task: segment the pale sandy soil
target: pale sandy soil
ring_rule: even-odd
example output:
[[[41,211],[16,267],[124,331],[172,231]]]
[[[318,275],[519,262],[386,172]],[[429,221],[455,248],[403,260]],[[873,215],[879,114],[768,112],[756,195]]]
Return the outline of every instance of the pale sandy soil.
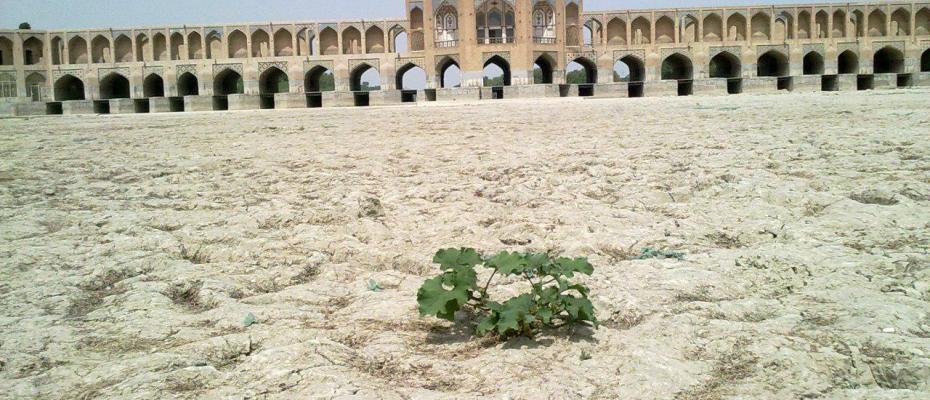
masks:
[[[583,399],[928,399],[930,384],[930,91],[896,93],[783,95],[676,99],[506,101],[476,105],[0,120],[0,386],[0,398],[24,398]],[[429,260],[436,249],[449,246],[542,251],[589,257],[598,270],[588,279],[602,328],[550,331],[535,340],[517,339],[505,343],[471,338],[466,328],[417,316],[415,291],[435,271]],[[631,260],[644,246],[687,252],[685,260]],[[368,280],[377,281],[385,290],[369,291]],[[242,326],[250,312],[259,323]]]

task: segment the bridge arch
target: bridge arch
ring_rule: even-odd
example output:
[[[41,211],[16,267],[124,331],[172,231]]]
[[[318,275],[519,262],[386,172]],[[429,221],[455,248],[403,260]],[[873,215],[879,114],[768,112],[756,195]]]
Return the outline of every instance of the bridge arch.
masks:
[[[99,88],[100,94],[100,98],[104,100],[115,99],[123,99],[130,98],[130,81],[124,76],[117,73],[110,73],[100,80]]]
[[[82,80],[70,74],[66,74],[59,78],[54,85],[54,97],[56,101],[85,100],[85,87]]]
[[[757,63],[757,75],[761,77],[782,77],[790,75],[790,65],[787,56],[780,52],[775,50],[771,50],[759,56]]]
[[[673,53],[663,60],[661,68],[661,80],[689,80],[693,78],[693,66],[690,58],[680,53]]]
[[[803,75],[822,75],[824,72],[824,58],[820,53],[815,51],[811,51],[804,56],[803,61]]]
[[[214,77],[214,94],[218,96],[226,96],[236,94],[244,94],[244,86],[241,74],[231,69],[226,68]]]
[[[709,74],[710,78],[737,78],[741,76],[741,63],[738,57],[728,52],[724,51],[716,55],[710,60],[709,67]]]

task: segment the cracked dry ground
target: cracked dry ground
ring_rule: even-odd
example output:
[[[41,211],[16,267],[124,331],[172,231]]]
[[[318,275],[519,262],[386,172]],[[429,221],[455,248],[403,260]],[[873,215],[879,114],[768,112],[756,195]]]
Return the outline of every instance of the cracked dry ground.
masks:
[[[507,101],[469,105],[0,120],[0,370],[1,398],[46,398],[621,399],[805,398],[926,399],[930,390],[930,159],[928,91],[614,100]],[[417,317],[415,291],[435,270],[429,261],[437,248],[469,245],[486,251],[529,250],[589,257],[598,269],[588,279],[602,328],[550,331],[533,340],[474,339],[463,326]],[[687,252],[684,260],[631,260],[645,246]],[[523,288],[509,281],[499,292],[505,296]],[[250,312],[258,323],[243,326]],[[370,279],[384,290],[369,291]]]

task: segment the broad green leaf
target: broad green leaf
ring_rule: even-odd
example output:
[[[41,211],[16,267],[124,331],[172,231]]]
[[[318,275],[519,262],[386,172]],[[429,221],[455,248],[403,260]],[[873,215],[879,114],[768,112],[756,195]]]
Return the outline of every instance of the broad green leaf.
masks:
[[[545,324],[550,324],[552,318],[554,314],[553,313],[550,309],[540,309],[537,313],[537,317]]]
[[[438,251],[433,258],[433,262],[440,265],[444,270],[456,267],[465,266],[470,268],[482,263],[481,257],[476,250],[469,248],[463,248],[461,249],[443,249]]]
[[[589,289],[583,285],[577,284],[570,284],[566,281],[559,281],[559,294],[563,293],[567,291],[574,290],[576,291],[584,297],[587,298],[589,294]]]
[[[531,308],[535,305],[531,295],[525,294],[511,299],[503,303],[501,311],[498,314],[497,329],[499,334],[505,335],[512,331],[520,333],[522,325],[527,321]]]
[[[525,259],[527,267],[534,270],[539,270],[541,271],[543,267],[550,263],[550,260],[547,254],[543,253],[534,253],[526,255]]]
[[[469,300],[469,287],[462,285],[455,285],[451,291],[443,287],[443,277],[437,277],[426,281],[418,291],[417,296],[420,314],[424,316],[434,316],[451,321],[453,321],[455,312],[459,310]]]
[[[556,264],[558,264],[563,275],[569,278],[573,278],[575,272],[587,275],[591,275],[594,269],[587,259],[583,258],[570,259],[565,257],[556,259]]]
[[[588,321],[596,324],[597,322],[594,313],[593,304],[587,298],[578,298],[571,296],[563,296],[562,302],[565,309],[573,320],[580,321]]]
[[[523,273],[526,269],[526,261],[522,255],[518,253],[510,253],[505,251],[496,255],[487,261],[487,265],[492,268],[505,275],[518,275]]]
[[[491,315],[481,320],[476,329],[476,333],[480,336],[484,336],[493,331],[497,324],[497,319],[496,315]]]

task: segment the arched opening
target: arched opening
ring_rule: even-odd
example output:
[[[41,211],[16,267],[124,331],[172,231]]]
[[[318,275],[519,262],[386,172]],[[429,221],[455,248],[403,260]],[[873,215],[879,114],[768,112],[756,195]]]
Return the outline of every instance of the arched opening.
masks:
[[[307,72],[305,79],[305,93],[314,93],[332,91],[335,89],[334,76],[330,70],[321,66],[316,66]]]
[[[856,10],[851,13],[849,21],[851,25],[851,30],[855,37],[866,37],[866,20],[864,15],[862,11]]]
[[[770,40],[771,36],[770,16],[764,13],[757,13],[751,18],[752,39],[755,41],[766,41]]]
[[[511,83],[511,77],[509,63],[499,56],[495,55],[485,62],[483,72],[483,86],[488,87],[509,86]]]
[[[858,57],[856,53],[850,50],[846,50],[838,56],[838,74],[858,74],[859,70],[859,62]]]
[[[811,17],[809,11],[801,11],[798,15],[798,25],[797,30],[799,39],[807,39],[811,38]]]
[[[607,29],[608,45],[624,45],[627,43],[626,26],[626,22],[619,18],[612,18],[607,25]]]
[[[154,36],[154,61],[164,61],[168,60],[168,54],[167,43],[166,38],[164,34],[159,33]]]
[[[408,50],[408,36],[406,32],[403,28],[399,26],[395,26],[390,30],[391,44],[394,53],[406,53]]]
[[[669,56],[663,61],[661,69],[661,80],[690,80],[693,76],[693,67],[690,59],[680,53],[676,53]]]
[[[728,36],[730,41],[745,41],[747,37],[746,32],[746,18],[742,14],[734,13],[727,19],[727,26]]]
[[[841,10],[837,10],[833,15],[833,28],[832,33],[834,38],[843,38],[847,36],[847,30],[846,21],[847,17],[845,12]]]
[[[274,35],[274,55],[278,57],[285,57],[292,56],[295,54],[293,46],[293,36],[289,30],[282,28],[277,31]]]
[[[83,38],[78,36],[71,39],[68,46],[69,54],[69,64],[84,64],[88,63],[88,53],[87,42]]]
[[[111,62],[110,57],[110,43],[108,39],[98,34],[92,41],[92,57],[93,63],[107,63]]]
[[[829,18],[827,12],[821,10],[816,13],[815,18],[815,31],[817,35],[816,38],[824,39],[829,37],[829,29],[828,22]]]
[[[343,54],[361,54],[361,34],[358,29],[352,27],[348,27],[342,32],[342,36]]]
[[[793,17],[788,12],[782,12],[775,20],[775,25],[773,31],[773,41],[785,41],[793,38]]]
[[[922,8],[915,16],[915,31],[916,35],[921,36],[926,36],[930,35],[930,9],[926,8]]]
[[[15,76],[10,73],[0,72],[0,99],[7,98],[14,98],[18,96],[18,91]]]
[[[578,57],[566,66],[566,83],[571,84],[592,84],[597,82],[597,67],[593,62],[583,57]]]
[[[667,16],[663,16],[656,21],[656,43],[661,44],[670,43],[674,43],[675,33],[675,25],[673,20]]]
[[[445,58],[439,65],[438,72],[439,72],[440,88],[446,88],[461,87],[461,70],[457,63],[450,58]]]
[[[384,36],[384,31],[376,26],[371,26],[366,32],[366,53],[385,53]]]
[[[223,58],[224,51],[223,46],[221,38],[218,32],[214,31],[207,35],[206,56],[207,59]]]
[[[379,71],[373,67],[367,64],[361,64],[352,71],[350,78],[350,90],[357,92],[361,92],[376,91],[381,89],[381,79]]]
[[[270,67],[260,74],[259,79],[260,104],[262,109],[271,109],[275,108],[275,100],[274,95],[277,93],[285,93],[289,92],[289,80],[287,74],[283,71],[276,67]]]
[[[822,75],[824,72],[824,62],[823,58],[821,54],[817,52],[810,52],[804,56],[803,61],[803,75]]]
[[[188,36],[187,40],[188,46],[188,58],[196,60],[203,59],[204,55],[202,39],[201,35],[197,32],[191,32]]]
[[[602,25],[599,20],[594,19],[590,19],[585,22],[584,26],[586,29],[585,37],[586,45],[591,46],[598,46],[603,44],[604,31]]]
[[[396,87],[400,90],[422,90],[426,88],[426,73],[424,69],[412,63],[408,63],[397,71],[396,78]]]
[[[723,40],[723,26],[721,17],[716,14],[711,14],[705,17],[703,26],[704,30],[704,42],[719,42]]]
[[[259,90],[261,95],[272,95],[276,93],[287,93],[289,90],[289,80],[286,73],[276,67],[270,67],[261,74],[259,78]]]
[[[476,15],[477,39],[478,43],[513,43],[514,39],[515,15],[511,2],[501,2],[497,0],[485,0],[480,3],[476,9]],[[575,26],[577,30],[577,20]],[[577,38],[577,32],[574,37]]]
[[[927,50],[923,52],[921,59],[921,67],[920,67],[922,72],[930,72],[930,50]]]
[[[165,97],[165,87],[164,82],[162,77],[156,74],[151,74],[147,77],[146,77],[143,83],[143,97],[147,98],[158,97]]]
[[[880,10],[876,9],[869,15],[868,20],[868,36],[873,37],[883,37],[887,35],[886,24],[886,14]]]
[[[570,3],[565,6],[565,14],[566,44],[569,46],[579,46],[583,44],[583,32],[581,32],[580,15],[578,5],[574,3]]]
[[[891,14],[891,31],[894,36],[910,36],[910,14],[905,8],[900,8]]]
[[[887,73],[904,73],[904,56],[902,52],[892,47],[884,47],[875,53],[873,63],[874,69],[874,73],[878,74]]]
[[[789,75],[789,64],[788,59],[785,55],[778,51],[770,50],[759,57],[757,64],[757,75],[761,77],[784,77]]]
[[[193,74],[189,72],[184,72],[178,79],[178,94],[181,96],[194,96],[199,95],[199,83],[197,77]]]
[[[434,39],[436,43],[436,47],[453,47],[456,43],[458,36],[457,32],[458,28],[458,14],[455,7],[447,3],[444,3],[435,10],[435,35]]]
[[[713,57],[710,61],[709,66],[709,76],[712,78],[739,78],[741,75],[741,63],[738,57],[728,52],[721,52]]]
[[[79,79],[71,75],[64,75],[55,82],[54,89],[55,101],[85,100],[85,88],[83,82]]]
[[[180,60],[182,55],[182,51],[184,43],[183,35],[175,31],[170,37],[170,60]]]
[[[638,17],[633,21],[631,26],[633,38],[633,44],[638,45],[651,43],[651,29],[650,22],[646,18],[642,17]]]
[[[534,7],[532,16],[533,26],[533,36],[534,42],[542,44],[550,44],[554,43],[557,36],[556,31],[556,20],[553,6],[548,1],[536,1]]]
[[[228,43],[228,58],[248,58],[248,40],[244,33],[238,30],[235,30],[229,34],[227,39]]]
[[[46,94],[46,79],[43,75],[34,72],[28,75],[25,80],[27,95],[31,100],[36,102],[45,100]]]
[[[304,56],[313,55],[312,40],[312,32],[305,28],[299,30],[297,34],[297,45],[296,52],[298,56]]]
[[[338,37],[337,33],[333,28],[328,27],[323,29],[320,33],[320,50],[323,55],[335,55],[339,54]]]
[[[424,42],[424,34],[423,30],[424,26],[423,10],[419,7],[413,7],[410,11],[409,15],[410,27],[411,30],[409,47],[413,51],[420,51],[424,50],[425,43]],[[511,36],[512,34],[512,24],[511,26]],[[512,18],[512,10],[510,15]]]
[[[146,62],[152,60],[152,46],[150,41],[147,36],[143,34],[139,34],[136,38],[136,62]]]
[[[587,25],[583,25],[582,29],[583,43],[586,46],[591,46],[593,45],[593,41],[594,35],[591,27]]]
[[[63,40],[59,37],[54,37],[51,42],[51,47],[52,65],[58,65],[62,64],[63,60],[62,59],[62,55],[64,50],[63,45]]]
[[[259,29],[252,33],[251,38],[251,51],[252,57],[258,58],[271,56],[270,47],[270,36],[263,30]]]
[[[244,88],[242,76],[237,72],[230,69],[225,69],[217,75],[214,80],[214,94],[217,96],[225,96],[244,93]]]
[[[645,79],[645,65],[643,61],[636,57],[631,55],[628,55],[615,62],[614,67],[614,82],[643,82]]]
[[[23,61],[25,65],[32,65],[39,64],[43,58],[43,42],[35,37],[30,37],[23,42]],[[0,47],[6,48],[6,45],[0,45]],[[6,58],[6,57],[0,54],[0,58]],[[7,53],[4,51],[0,50],[0,53]],[[11,51],[8,55],[13,56]]]
[[[125,99],[130,98],[130,84],[128,78],[116,73],[111,73],[100,80],[100,98],[104,100],[115,99]]]
[[[115,58],[116,62],[120,63],[124,63],[133,62],[132,43],[130,38],[124,35],[119,35],[115,41]]]
[[[553,75],[555,62],[547,55],[542,55],[536,59],[534,63],[534,84],[549,84],[553,83]]]
[[[684,43],[694,43],[700,41],[698,26],[698,21],[693,15],[688,15],[683,17],[681,21],[681,41]]]

